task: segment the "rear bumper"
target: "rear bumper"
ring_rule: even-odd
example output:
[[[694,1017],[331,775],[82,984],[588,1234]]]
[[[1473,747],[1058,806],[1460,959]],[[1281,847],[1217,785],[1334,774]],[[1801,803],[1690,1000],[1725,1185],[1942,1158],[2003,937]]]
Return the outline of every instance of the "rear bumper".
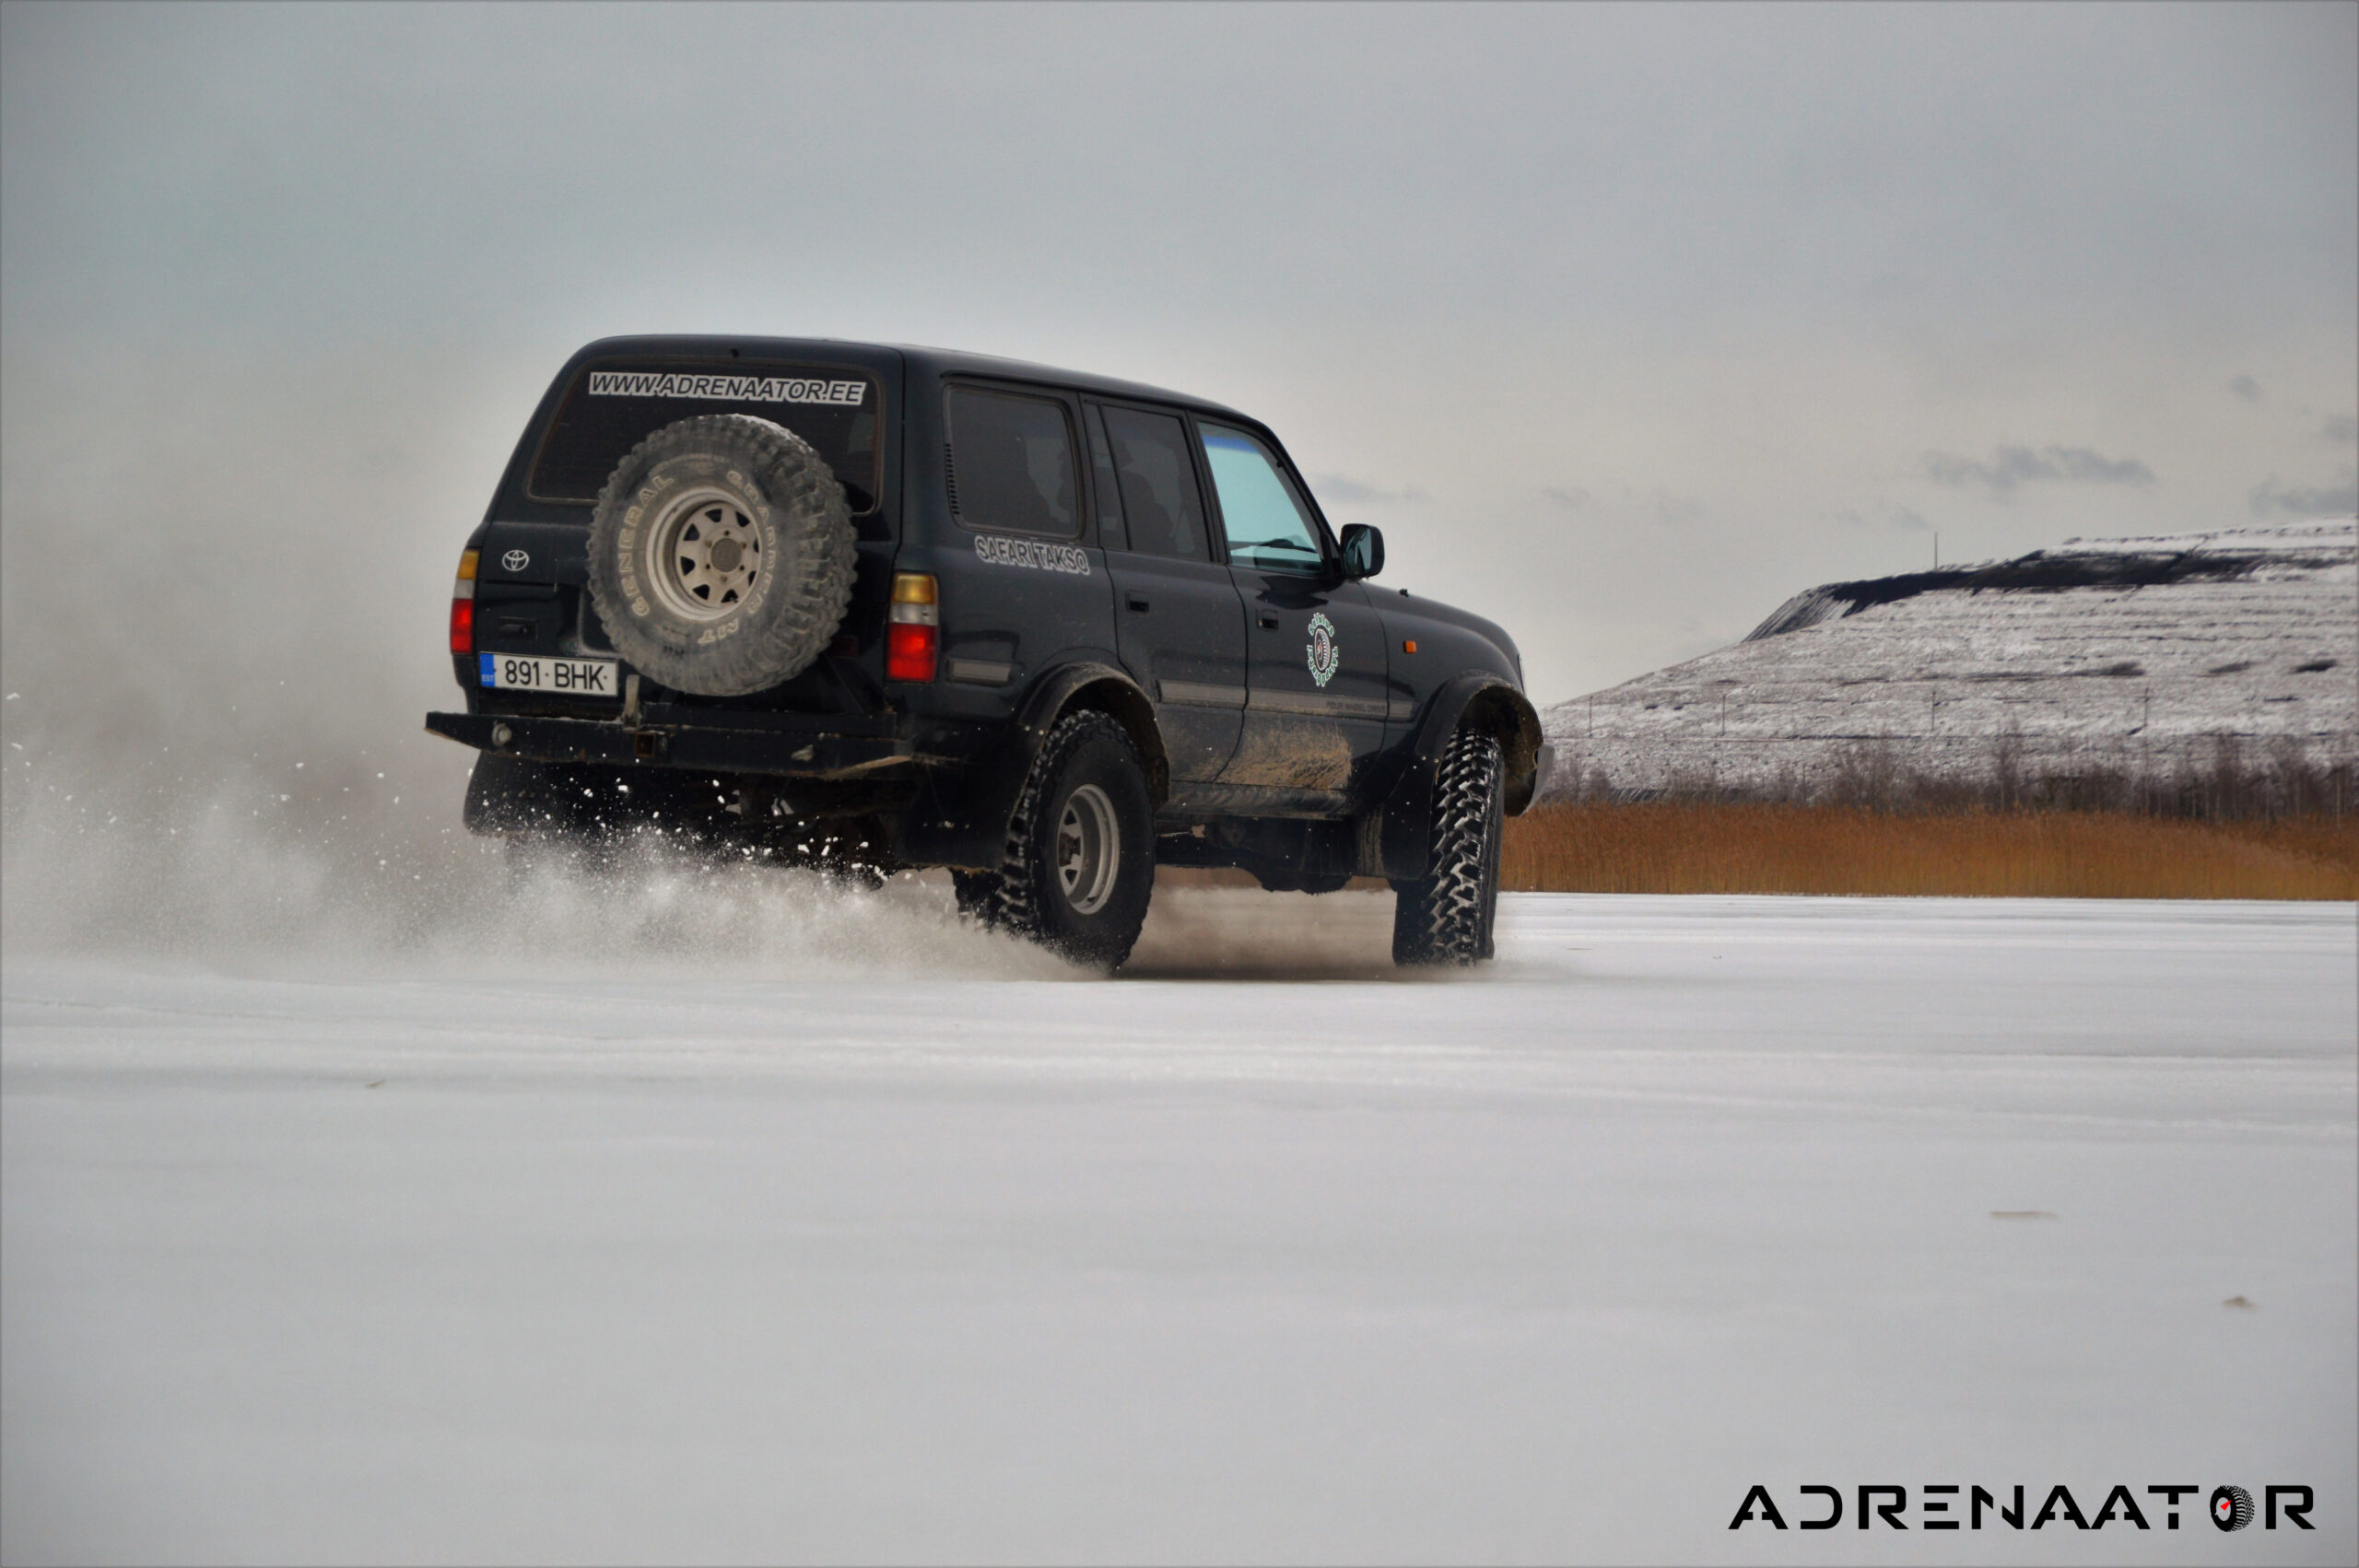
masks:
[[[909,742],[889,736],[848,735],[817,727],[760,730],[664,723],[627,726],[620,721],[557,717],[432,712],[425,719],[427,731],[477,749],[543,761],[656,766],[827,778],[887,775],[918,760]]]

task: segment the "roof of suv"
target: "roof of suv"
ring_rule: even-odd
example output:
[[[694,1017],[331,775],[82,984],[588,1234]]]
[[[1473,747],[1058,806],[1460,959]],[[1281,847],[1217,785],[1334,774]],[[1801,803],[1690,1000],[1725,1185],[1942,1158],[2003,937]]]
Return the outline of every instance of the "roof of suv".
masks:
[[[736,354],[804,360],[849,356],[855,359],[889,354],[900,357],[910,371],[921,374],[970,376],[1043,383],[1110,397],[1165,403],[1258,426],[1261,422],[1227,406],[1200,397],[1133,381],[991,356],[918,345],[828,339],[698,334],[694,335],[637,335],[603,338],[585,346],[574,356],[574,361],[621,354],[671,357],[722,357]]]

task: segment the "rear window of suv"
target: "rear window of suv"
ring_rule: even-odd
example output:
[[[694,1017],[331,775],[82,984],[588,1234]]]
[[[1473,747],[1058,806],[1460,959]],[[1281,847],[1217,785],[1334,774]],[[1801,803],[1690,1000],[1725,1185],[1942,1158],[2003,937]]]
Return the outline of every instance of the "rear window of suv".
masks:
[[[844,368],[732,360],[595,363],[581,372],[548,428],[528,480],[527,492],[534,500],[593,502],[616,466],[646,435],[680,420],[705,414],[743,413],[781,425],[811,444],[842,484],[852,513],[871,511],[876,504],[881,389],[871,376]]]

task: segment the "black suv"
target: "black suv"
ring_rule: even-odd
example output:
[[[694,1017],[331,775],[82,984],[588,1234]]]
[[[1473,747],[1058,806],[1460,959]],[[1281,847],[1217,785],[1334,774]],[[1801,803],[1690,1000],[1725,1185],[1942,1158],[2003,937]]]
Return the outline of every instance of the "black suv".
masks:
[[[462,556],[449,633],[466,711],[428,714],[428,729],[479,749],[464,813],[476,833],[600,835],[645,825],[747,852],[866,871],[951,867],[962,908],[1106,969],[1120,965],[1141,930],[1157,864],[1241,867],[1271,890],[1335,891],[1356,874],[1387,877],[1398,895],[1393,953],[1400,963],[1473,962],[1492,955],[1501,818],[1527,807],[1548,765],[1513,641],[1489,620],[1367,583],[1384,563],[1380,533],[1356,524],[1335,538],[1276,438],[1258,421],[1202,400],[1118,380],[940,350],[817,340],[630,336],[590,344],[556,377]]]

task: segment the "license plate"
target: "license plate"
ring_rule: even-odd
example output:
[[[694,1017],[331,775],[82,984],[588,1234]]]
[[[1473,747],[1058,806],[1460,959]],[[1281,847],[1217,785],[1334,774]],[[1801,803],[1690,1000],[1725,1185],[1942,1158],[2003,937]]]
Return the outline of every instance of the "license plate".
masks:
[[[489,688],[599,697],[619,697],[617,662],[610,661],[571,660],[503,654],[479,653],[480,685]]]

